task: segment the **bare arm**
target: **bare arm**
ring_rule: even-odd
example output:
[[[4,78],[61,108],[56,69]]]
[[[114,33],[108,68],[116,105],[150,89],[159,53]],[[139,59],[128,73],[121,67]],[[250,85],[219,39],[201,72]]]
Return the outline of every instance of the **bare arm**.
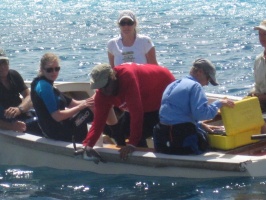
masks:
[[[70,102],[69,108],[71,108],[77,106],[81,104],[86,103],[87,106],[92,110],[94,106],[94,99],[95,98],[91,97],[84,100],[78,100],[72,99],[71,104]]]
[[[10,130],[21,132],[25,131],[26,129],[26,125],[25,123],[21,121],[9,122],[1,120],[0,121],[0,127],[1,129]]]
[[[52,113],[51,115],[53,119],[59,122],[63,120],[67,119],[78,113],[78,112],[91,105],[91,100],[90,102],[87,98],[86,100],[81,101],[71,100],[73,101],[69,104],[73,106],[65,110],[58,110]]]
[[[116,67],[114,65],[114,55],[109,52],[108,53],[109,64],[111,65],[112,68]]]
[[[155,47],[152,47],[146,55],[147,63],[152,64],[158,65],[156,57],[156,54]]]
[[[24,107],[23,108],[25,112],[32,108],[33,106],[30,95],[30,91],[31,90],[28,89],[24,90],[21,94],[23,97],[22,103],[18,106]]]
[[[24,90],[21,94],[23,97],[21,104],[16,107],[9,107],[9,108],[5,110],[5,117],[8,118],[14,118],[19,115],[23,113],[21,112],[27,112],[31,107],[32,109],[32,102],[30,96],[30,91],[31,90],[28,89]],[[21,107],[21,109],[18,108]]]

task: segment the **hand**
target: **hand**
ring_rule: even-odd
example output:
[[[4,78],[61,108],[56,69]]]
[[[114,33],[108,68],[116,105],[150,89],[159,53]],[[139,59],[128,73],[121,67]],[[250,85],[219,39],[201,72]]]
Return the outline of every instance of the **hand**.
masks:
[[[106,162],[98,152],[94,149],[92,147],[86,146],[84,149],[86,153],[86,155],[90,158],[97,164],[100,162],[106,163],[104,162]]]
[[[217,131],[225,131],[225,130],[224,126],[209,125],[203,122],[202,121],[201,125],[203,129],[207,132],[211,132],[210,133]]]
[[[89,108],[94,108],[94,99],[93,98],[89,98],[87,99],[86,99],[82,101],[81,102],[79,105],[80,110],[84,110],[83,109],[88,107]]]
[[[222,106],[226,106],[232,108],[233,108],[235,104],[234,101],[230,100],[226,98],[225,98],[221,100],[220,100],[222,104]]]
[[[135,151],[136,148],[132,145],[128,145],[123,147],[119,150],[120,154],[120,158],[124,160],[126,160],[128,158],[128,154],[129,154]]]
[[[89,97],[91,98],[87,98],[86,101],[85,99],[87,107],[91,107],[89,108],[94,107],[94,98],[93,97]]]
[[[18,107],[8,107],[10,108],[6,109],[4,114],[7,119],[15,118],[17,116],[21,114],[21,113]]]
[[[12,130],[20,132],[22,132],[26,131],[26,124],[24,122],[20,121],[16,121],[12,123]]]

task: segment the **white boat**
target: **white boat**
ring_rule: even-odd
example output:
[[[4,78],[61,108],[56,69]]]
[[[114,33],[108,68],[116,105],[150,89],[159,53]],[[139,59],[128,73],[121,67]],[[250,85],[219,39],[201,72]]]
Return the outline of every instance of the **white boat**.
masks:
[[[68,142],[57,141],[25,133],[21,133],[10,131],[0,129],[0,143],[1,147],[0,156],[0,161],[1,165],[23,165],[33,167],[46,167],[62,169],[88,171],[103,174],[130,174],[146,176],[184,177],[189,178],[200,178],[231,177],[246,177],[244,176],[259,177],[266,176],[266,172],[265,168],[266,164],[266,141],[261,141],[231,150],[227,151],[213,151],[198,155],[181,156],[177,155],[169,155],[153,152],[152,148],[139,149],[131,154],[127,160],[120,160],[118,149],[114,144],[103,144],[100,139],[95,148],[106,162],[99,162],[98,164],[84,154],[78,156],[74,155],[74,148],[72,143]],[[90,90],[89,83],[79,83],[65,82],[56,84],[61,91],[77,98],[84,98],[93,94],[93,91]],[[214,95],[208,94],[210,101],[219,98],[224,98],[224,95]],[[237,101],[240,97],[226,96]],[[82,144],[77,144],[77,148],[81,148]]]

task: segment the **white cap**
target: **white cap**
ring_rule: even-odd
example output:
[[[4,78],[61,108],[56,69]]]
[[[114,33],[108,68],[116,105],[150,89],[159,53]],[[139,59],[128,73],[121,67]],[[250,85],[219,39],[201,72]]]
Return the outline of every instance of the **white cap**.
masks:
[[[136,21],[136,18],[134,13],[130,10],[125,10],[121,11],[121,12],[118,19],[118,23],[119,23],[124,19],[129,19],[134,22]]]

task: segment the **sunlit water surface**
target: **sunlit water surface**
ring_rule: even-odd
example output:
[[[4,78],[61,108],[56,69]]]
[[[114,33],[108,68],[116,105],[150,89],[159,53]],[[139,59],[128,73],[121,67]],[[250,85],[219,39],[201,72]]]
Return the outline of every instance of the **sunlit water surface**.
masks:
[[[32,169],[28,167],[18,167],[2,166],[0,169],[0,199],[29,199],[33,200],[38,199],[114,199],[186,199],[259,199],[265,199],[266,191],[265,185],[266,179],[240,178],[203,179],[168,178],[146,177],[127,175],[102,175],[91,173],[67,171],[65,170],[57,170],[45,168]]]

